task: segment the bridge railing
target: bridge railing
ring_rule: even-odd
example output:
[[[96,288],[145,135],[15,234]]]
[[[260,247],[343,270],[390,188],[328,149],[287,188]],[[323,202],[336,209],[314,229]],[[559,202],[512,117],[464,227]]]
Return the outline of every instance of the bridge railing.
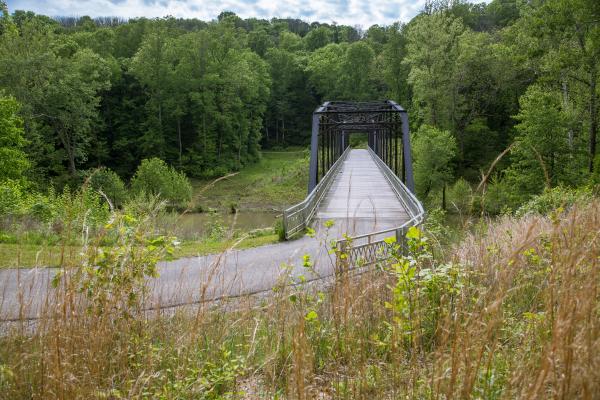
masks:
[[[410,227],[418,225],[422,223],[425,217],[425,212],[421,203],[416,197],[381,159],[369,148],[369,152],[391,186],[399,200],[409,215],[409,219],[398,227],[345,238],[337,241],[337,249],[340,254],[345,254],[345,261],[350,267],[369,265],[389,258],[391,246],[384,240],[393,235],[396,239],[396,243],[403,245],[407,231]]]
[[[286,240],[307,227],[315,213],[318,206],[323,197],[327,192],[336,174],[340,169],[350,150],[349,146],[336,161],[310,193],[303,201],[283,211],[283,224]]]

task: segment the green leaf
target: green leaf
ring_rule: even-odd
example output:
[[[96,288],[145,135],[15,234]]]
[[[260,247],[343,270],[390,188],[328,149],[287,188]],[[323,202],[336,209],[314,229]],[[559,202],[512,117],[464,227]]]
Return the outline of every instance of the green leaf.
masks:
[[[394,236],[390,236],[392,237],[388,237],[384,239],[384,242],[391,245],[392,244],[396,243],[396,237]]]
[[[422,233],[420,229],[415,226],[411,226],[413,227],[410,227],[406,235],[407,238],[410,239],[415,239],[413,240],[419,239],[422,237]]]
[[[310,313],[309,311],[305,317],[305,320],[308,321],[313,321],[317,319],[318,319],[318,315],[315,310],[311,310]]]

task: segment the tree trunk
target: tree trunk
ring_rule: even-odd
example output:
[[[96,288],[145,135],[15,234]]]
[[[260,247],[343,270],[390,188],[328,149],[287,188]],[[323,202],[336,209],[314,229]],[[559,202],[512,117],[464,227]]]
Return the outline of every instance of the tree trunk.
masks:
[[[598,126],[598,120],[597,116],[598,112],[597,97],[596,89],[597,79],[597,71],[595,66],[593,66],[591,71],[590,78],[590,127],[589,150],[589,171],[593,173],[594,165],[594,161],[596,153],[596,146]]]
[[[206,148],[207,144],[206,123],[206,116],[203,112],[203,120],[202,118],[203,124],[203,153],[204,157],[203,158],[203,162],[207,161],[206,160]]]
[[[563,79],[562,82],[563,105],[563,109],[567,112],[570,108],[569,101],[569,97],[567,83],[566,79]],[[574,132],[572,128],[573,127],[569,127],[568,136],[568,140],[569,146],[572,150],[573,149],[574,139]]]
[[[242,139],[242,132],[240,128],[239,130],[239,139],[238,152],[237,156],[238,168],[241,168],[241,157]]]
[[[268,119],[267,121],[265,117],[264,125],[265,123],[265,131],[266,141],[268,144],[269,138],[268,121]]]
[[[446,184],[443,185],[442,194],[442,209],[445,210],[446,210]]]
[[[178,117],[177,122],[178,139],[179,147],[179,165],[181,168],[182,160],[182,144],[181,127],[180,120]]]
[[[162,108],[160,99],[159,97],[158,106],[158,114],[159,124],[162,129]]]
[[[282,119],[282,144],[285,144],[285,120],[283,116]]]
[[[69,174],[73,177],[76,175],[75,154],[74,146],[72,144],[71,137],[67,134],[59,133],[59,137],[64,147],[67,154],[68,162],[68,166]]]
[[[76,172],[76,167],[74,157],[74,151],[69,147],[68,152],[67,150],[68,155],[69,167],[69,171],[71,175],[71,176],[75,176],[77,171]]]

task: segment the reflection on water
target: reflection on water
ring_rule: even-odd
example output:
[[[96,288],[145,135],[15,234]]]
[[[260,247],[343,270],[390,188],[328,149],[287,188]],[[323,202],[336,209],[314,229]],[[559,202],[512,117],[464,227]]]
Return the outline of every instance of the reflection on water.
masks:
[[[167,214],[162,217],[160,223],[161,228],[169,232],[182,239],[192,240],[199,239],[206,235],[211,226],[217,221],[227,230],[231,229],[233,225],[235,230],[246,232],[254,229],[272,227],[278,214],[277,212],[263,211],[241,211],[236,214],[224,213],[188,213],[183,215],[175,214]]]

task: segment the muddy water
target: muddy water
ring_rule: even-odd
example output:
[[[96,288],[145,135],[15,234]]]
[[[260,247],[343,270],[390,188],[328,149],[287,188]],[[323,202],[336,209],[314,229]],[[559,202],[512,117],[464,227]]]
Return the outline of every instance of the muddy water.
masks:
[[[265,211],[241,211],[236,214],[226,213],[190,213],[182,215],[171,214],[163,217],[160,224],[162,228],[173,233],[173,234],[182,239],[192,240],[199,239],[206,235],[214,224],[218,223],[226,229],[233,228],[242,232],[246,232],[254,229],[272,227],[278,214],[277,212]]]

